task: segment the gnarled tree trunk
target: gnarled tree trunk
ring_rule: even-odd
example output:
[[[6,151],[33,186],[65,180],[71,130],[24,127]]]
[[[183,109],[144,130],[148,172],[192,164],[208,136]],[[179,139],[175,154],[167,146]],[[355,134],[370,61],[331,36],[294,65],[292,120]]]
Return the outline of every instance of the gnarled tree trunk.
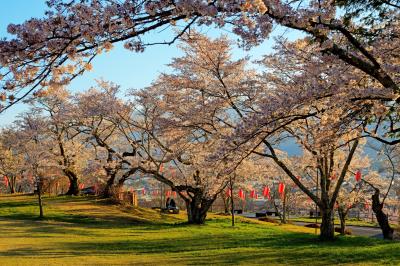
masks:
[[[188,223],[191,224],[204,224],[207,214],[208,211],[211,206],[215,200],[215,197],[210,199],[205,198],[202,192],[200,190],[196,192],[196,194],[190,199],[192,200],[185,199],[186,206],[187,210]]]
[[[379,189],[375,188],[375,192],[372,196],[372,209],[375,214],[376,217],[382,231],[384,239],[392,240],[393,238],[393,234],[394,230],[391,227],[389,223],[388,217],[383,211],[384,204],[380,202],[379,197],[380,193]]]
[[[322,217],[321,225],[320,230],[320,234],[319,238],[323,241],[332,240],[334,239],[334,225],[332,217],[333,211],[332,209],[326,208],[320,208]]]
[[[101,196],[104,198],[109,198],[113,196],[114,188],[114,184],[116,176],[116,173],[112,173],[109,177],[104,188]]]
[[[76,173],[73,171],[67,168],[68,169],[64,169],[63,171],[68,178],[69,180],[69,186],[68,190],[65,195],[78,195],[79,193],[78,181],[78,177]]]
[[[122,190],[124,184],[127,179],[137,171],[137,168],[133,168],[123,174],[114,187],[114,189],[115,193],[120,193]]]

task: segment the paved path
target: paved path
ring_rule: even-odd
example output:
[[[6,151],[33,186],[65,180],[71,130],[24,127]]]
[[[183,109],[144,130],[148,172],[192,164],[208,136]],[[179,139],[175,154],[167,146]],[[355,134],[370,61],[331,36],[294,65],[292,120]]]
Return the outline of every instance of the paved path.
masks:
[[[383,237],[381,229],[377,227],[370,227],[358,226],[354,226],[348,225],[346,227],[352,230],[353,235],[360,236],[364,236],[378,238],[383,239]],[[294,222],[294,224],[301,226],[303,226],[311,223],[301,222]]]
[[[378,238],[383,239],[382,230],[378,227],[357,226],[348,225],[346,227],[352,230],[353,235],[358,236],[362,236]],[[256,218],[254,213],[245,213],[241,215],[244,216],[248,218]],[[294,224],[301,226],[303,226],[307,224],[309,224],[312,222],[294,222]],[[274,218],[278,219],[278,217],[271,217],[269,218]],[[334,225],[337,226],[339,225]]]

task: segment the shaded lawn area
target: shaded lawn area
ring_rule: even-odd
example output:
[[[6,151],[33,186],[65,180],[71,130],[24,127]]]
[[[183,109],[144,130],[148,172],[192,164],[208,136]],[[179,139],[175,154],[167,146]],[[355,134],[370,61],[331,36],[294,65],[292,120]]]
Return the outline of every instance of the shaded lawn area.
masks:
[[[391,264],[395,265],[400,263],[399,243],[360,237],[343,237],[331,243],[320,243],[311,229],[290,225],[282,226],[268,223],[239,219],[236,228],[231,228],[229,218],[211,215],[205,226],[185,225],[185,215],[162,215],[152,209],[132,209],[116,206],[91,198],[78,197],[72,198],[46,198],[45,214],[49,218],[41,221],[36,220],[37,212],[34,198],[25,196],[0,196],[0,227],[2,231],[0,238],[0,265],[119,265],[123,264],[158,265],[228,264],[279,265],[324,265],[341,264],[362,265]]]
[[[346,225],[353,226],[375,227],[379,227],[378,222],[377,224],[376,219],[374,220],[375,222],[366,221],[362,220],[357,220],[356,218],[346,219]],[[290,219],[290,221],[295,222],[302,222],[315,223],[316,218],[302,217],[298,217],[296,218]],[[339,226],[340,224],[340,220],[336,218],[335,217],[334,223],[335,221],[335,225]],[[397,228],[398,226],[399,225],[393,224],[391,224],[392,227]],[[318,218],[316,222],[321,223],[321,218]]]

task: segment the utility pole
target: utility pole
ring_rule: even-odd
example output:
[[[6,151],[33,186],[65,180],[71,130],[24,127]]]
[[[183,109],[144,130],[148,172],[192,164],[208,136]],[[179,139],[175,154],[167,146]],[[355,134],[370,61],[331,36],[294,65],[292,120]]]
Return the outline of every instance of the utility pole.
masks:
[[[315,205],[315,234],[317,234],[317,230],[318,218],[318,207],[316,202]],[[318,199],[318,193],[319,177],[318,170],[317,168],[316,183],[316,196]]]
[[[233,190],[233,186],[232,177],[230,174],[229,179],[229,184],[231,195],[230,195],[231,211],[231,218],[232,226],[236,225],[235,224],[234,209],[234,203],[233,194],[234,196]]]

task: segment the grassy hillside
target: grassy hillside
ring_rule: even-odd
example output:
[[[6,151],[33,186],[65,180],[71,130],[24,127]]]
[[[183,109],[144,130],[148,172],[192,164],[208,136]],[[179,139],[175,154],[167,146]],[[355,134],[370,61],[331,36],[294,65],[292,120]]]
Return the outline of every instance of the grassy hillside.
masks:
[[[240,218],[236,227],[231,228],[229,218],[211,215],[205,226],[193,226],[185,225],[185,215],[162,215],[156,211],[147,209],[132,209],[111,205],[99,200],[79,197],[73,198],[45,198],[45,220],[37,220],[37,210],[35,199],[29,196],[0,196],[0,227],[2,231],[0,238],[0,265],[119,265],[129,264],[152,265],[214,264],[273,265],[291,264],[316,265],[349,264],[353,265],[400,264],[399,243],[359,237],[343,237],[332,243],[320,243],[313,234],[314,230],[291,225],[282,226]]]

